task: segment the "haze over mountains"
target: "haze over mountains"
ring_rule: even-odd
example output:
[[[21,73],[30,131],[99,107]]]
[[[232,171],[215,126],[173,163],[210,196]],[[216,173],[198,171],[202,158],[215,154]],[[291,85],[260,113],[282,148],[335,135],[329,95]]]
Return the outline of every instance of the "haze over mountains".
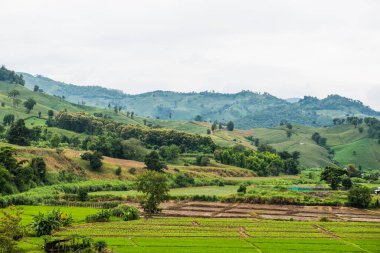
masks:
[[[363,104],[362,102],[337,95],[331,95],[323,99],[312,97],[281,99],[266,93],[257,93],[249,91],[243,91],[233,94],[228,94],[205,91],[198,93],[183,93],[168,91],[155,91],[134,95],[126,94],[119,90],[105,88],[97,86],[79,86],[56,81],[39,75],[35,76],[22,72],[27,87],[32,88],[37,85],[48,94],[60,96],[64,96],[70,102],[102,107],[115,106],[120,106],[129,111],[133,111],[141,116],[164,119],[189,120],[193,119],[199,114],[203,120],[212,121],[234,121],[237,128],[246,129],[257,127],[270,127],[278,125],[282,120],[298,124],[315,126],[332,125],[332,118],[351,116],[369,116],[380,117],[380,113]]]

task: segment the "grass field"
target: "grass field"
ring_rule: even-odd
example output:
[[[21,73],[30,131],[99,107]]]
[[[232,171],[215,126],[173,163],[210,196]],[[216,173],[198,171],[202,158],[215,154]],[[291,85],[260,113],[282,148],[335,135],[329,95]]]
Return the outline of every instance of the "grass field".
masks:
[[[373,253],[380,252],[380,224],[368,222],[312,222],[290,221],[276,221],[253,219],[193,218],[155,218],[147,220],[143,219],[127,222],[116,220],[106,223],[83,223],[84,215],[94,213],[97,209],[83,208],[60,208],[64,211],[72,212],[75,224],[71,227],[58,231],[54,236],[65,237],[73,234],[87,236],[97,240],[106,241],[109,247],[116,252],[122,253],[127,252],[210,252],[214,253],[235,252],[256,252],[260,253],[273,252],[368,252]],[[27,252],[41,252],[42,239],[30,237],[24,239],[18,244]],[[30,220],[30,215],[36,214],[38,210],[45,211],[52,209],[51,207],[42,207],[36,208],[25,206],[25,220]]]

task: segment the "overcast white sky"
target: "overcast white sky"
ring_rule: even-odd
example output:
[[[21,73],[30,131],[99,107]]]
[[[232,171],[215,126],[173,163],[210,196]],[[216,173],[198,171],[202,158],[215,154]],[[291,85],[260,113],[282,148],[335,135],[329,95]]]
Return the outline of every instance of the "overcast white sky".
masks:
[[[7,0],[0,0],[0,64],[4,64],[9,68],[34,74],[41,74],[56,80],[83,85],[98,85],[120,89],[128,93],[139,93],[154,90],[196,91],[211,90],[223,92],[237,92],[244,89],[271,93],[284,98],[311,95],[322,97],[332,93],[359,99],[380,111],[380,0],[374,0],[208,0]]]

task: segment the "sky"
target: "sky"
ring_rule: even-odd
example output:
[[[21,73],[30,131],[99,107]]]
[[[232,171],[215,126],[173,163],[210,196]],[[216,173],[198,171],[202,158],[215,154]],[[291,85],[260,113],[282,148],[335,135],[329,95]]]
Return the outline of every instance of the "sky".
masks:
[[[192,91],[212,90],[230,93],[246,90],[270,93],[281,98],[301,97],[308,95],[322,98],[330,94],[337,94],[359,100],[380,111],[380,0],[374,0],[166,0],[20,0],[0,0],[1,11],[0,20],[0,64],[17,71],[43,75],[59,81],[81,85],[98,85],[122,90],[127,93],[134,94],[155,90]]]

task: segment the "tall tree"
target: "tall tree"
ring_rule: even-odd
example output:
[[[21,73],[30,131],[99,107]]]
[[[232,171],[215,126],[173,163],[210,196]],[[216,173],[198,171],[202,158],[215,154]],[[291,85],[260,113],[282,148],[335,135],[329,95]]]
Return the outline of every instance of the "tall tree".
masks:
[[[159,171],[163,171],[162,170],[167,167],[166,166],[161,160],[160,162],[159,155],[156,151],[152,151],[147,155],[146,156],[144,161],[146,165],[149,170]]]
[[[167,180],[165,174],[154,171],[148,171],[144,174],[139,176],[137,180],[136,185],[137,191],[143,193],[143,198],[140,203],[146,214],[149,217],[161,211],[159,207],[160,203],[161,203],[168,199],[169,185],[168,187]]]
[[[321,174],[321,180],[323,180],[330,184],[331,188],[334,190],[338,189],[341,183],[343,178],[342,176],[348,174],[346,170],[339,167],[332,167],[329,166],[325,167]]]
[[[17,97],[21,94],[20,93],[18,90],[14,89],[8,92],[8,97],[12,98],[13,102],[13,107],[16,107],[18,105],[18,101]]]
[[[230,120],[227,124],[227,130],[229,131],[233,131],[234,129],[234,123],[231,121]]]
[[[30,112],[34,107],[36,105],[36,101],[32,98],[28,98],[23,104],[26,109],[27,109],[27,113],[31,113]]]
[[[26,146],[30,144],[30,138],[31,132],[27,127],[26,129],[25,123],[23,119],[20,119],[13,123],[8,131],[7,135],[6,137],[9,143],[19,145]]]

